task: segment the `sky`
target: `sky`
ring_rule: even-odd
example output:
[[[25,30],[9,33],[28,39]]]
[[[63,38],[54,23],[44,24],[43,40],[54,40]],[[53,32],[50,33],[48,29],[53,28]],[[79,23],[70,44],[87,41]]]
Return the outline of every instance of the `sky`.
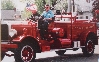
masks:
[[[1,0],[0,2],[0,20],[1,18]]]
[[[20,2],[20,0],[12,0],[15,5],[17,10],[21,11],[24,10],[25,6],[26,6],[26,2]]]
[[[20,0],[12,0],[15,5],[17,10],[22,11],[23,11],[26,6],[26,3],[29,1],[20,2]],[[30,0],[33,1],[35,0]]]
[[[20,0],[9,0],[12,1],[15,6],[17,10],[23,10],[25,8],[26,4],[26,2],[20,2]],[[8,1],[6,0],[0,0],[0,2],[3,1]],[[1,2],[0,5],[1,6]],[[0,8],[1,10],[1,7]]]

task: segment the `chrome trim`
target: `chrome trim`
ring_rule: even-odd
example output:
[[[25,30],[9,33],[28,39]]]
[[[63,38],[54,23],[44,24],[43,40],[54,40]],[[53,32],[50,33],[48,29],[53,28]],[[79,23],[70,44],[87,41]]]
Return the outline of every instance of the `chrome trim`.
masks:
[[[8,42],[1,42],[1,44],[8,44]]]
[[[9,42],[11,40],[1,40],[1,42]]]

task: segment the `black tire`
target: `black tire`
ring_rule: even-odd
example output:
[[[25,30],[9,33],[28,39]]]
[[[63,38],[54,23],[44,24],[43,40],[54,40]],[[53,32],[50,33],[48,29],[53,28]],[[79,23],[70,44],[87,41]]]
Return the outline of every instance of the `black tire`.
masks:
[[[20,43],[18,47],[15,51],[15,61],[18,62],[34,62],[35,60],[36,54],[33,46],[33,42],[30,42],[29,44],[29,40],[21,43]]]
[[[65,50],[58,50],[60,51],[55,51],[56,53],[57,54],[61,56],[65,54],[64,53],[67,51]]]
[[[91,37],[88,37],[86,41],[85,46],[86,47],[82,48],[82,53],[83,51],[84,56],[88,57],[93,55],[94,51],[94,46],[95,48],[93,41],[92,37],[91,39],[92,35]]]

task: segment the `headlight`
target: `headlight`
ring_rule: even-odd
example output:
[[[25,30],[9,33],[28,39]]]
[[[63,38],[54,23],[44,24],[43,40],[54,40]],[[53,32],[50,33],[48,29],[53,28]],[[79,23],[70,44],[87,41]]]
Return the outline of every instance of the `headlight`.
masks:
[[[17,31],[15,29],[11,29],[9,32],[9,34],[12,38],[14,35],[17,35]]]

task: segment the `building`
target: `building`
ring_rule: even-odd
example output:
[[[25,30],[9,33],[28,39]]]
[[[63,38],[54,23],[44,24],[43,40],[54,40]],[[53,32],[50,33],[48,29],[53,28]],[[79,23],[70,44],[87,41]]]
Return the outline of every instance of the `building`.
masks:
[[[72,10],[72,12],[76,12],[78,16],[78,19],[89,19],[89,20],[93,17],[92,13],[92,9],[93,9],[92,5],[95,0],[74,0],[75,9],[74,7],[75,10],[74,11]],[[72,4],[72,8],[73,8],[73,2]]]
[[[1,20],[6,21],[11,21],[16,20],[21,18],[21,16],[20,11],[12,10],[1,10]]]
[[[55,10],[60,10],[61,12],[63,8],[64,10],[65,8],[66,12],[72,12],[74,14],[72,15],[79,16],[76,18],[81,19],[89,19],[93,17],[92,12],[92,7],[93,9],[92,5],[95,0],[57,0],[57,4],[53,7],[55,7]]]

